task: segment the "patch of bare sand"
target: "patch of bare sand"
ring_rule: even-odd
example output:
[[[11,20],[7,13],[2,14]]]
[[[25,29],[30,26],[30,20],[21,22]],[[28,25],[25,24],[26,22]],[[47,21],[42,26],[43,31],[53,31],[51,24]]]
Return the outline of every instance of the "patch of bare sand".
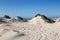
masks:
[[[52,23],[48,23],[39,16],[34,18],[33,19],[28,21],[29,22],[18,22],[17,24],[17,22],[9,24],[0,24],[0,40],[60,40],[60,22]]]

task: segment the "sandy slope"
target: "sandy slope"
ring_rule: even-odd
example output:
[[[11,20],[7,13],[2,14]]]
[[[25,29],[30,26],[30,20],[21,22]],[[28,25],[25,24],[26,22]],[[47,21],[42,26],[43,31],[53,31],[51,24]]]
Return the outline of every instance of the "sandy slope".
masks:
[[[32,18],[34,19],[27,21],[29,22],[18,22],[17,24],[17,22],[9,24],[0,24],[0,40],[60,40],[60,22],[52,23],[48,23],[43,20],[39,15],[38,17]]]

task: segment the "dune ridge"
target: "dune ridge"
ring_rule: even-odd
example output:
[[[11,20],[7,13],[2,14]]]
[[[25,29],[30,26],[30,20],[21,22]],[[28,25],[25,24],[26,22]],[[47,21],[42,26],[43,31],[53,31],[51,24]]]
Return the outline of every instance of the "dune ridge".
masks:
[[[12,21],[12,18],[10,18],[6,16],[5,17],[2,17],[2,20],[0,19],[2,23],[0,23],[0,40],[60,40],[60,22],[58,22],[54,20],[46,17],[45,15],[37,14],[37,15],[35,15],[35,17],[30,20],[28,20],[21,17],[16,17],[16,18],[14,18],[14,20]],[[3,23],[3,21],[6,23]],[[2,20],[4,20],[2,21]],[[6,18],[7,17],[7,18]]]

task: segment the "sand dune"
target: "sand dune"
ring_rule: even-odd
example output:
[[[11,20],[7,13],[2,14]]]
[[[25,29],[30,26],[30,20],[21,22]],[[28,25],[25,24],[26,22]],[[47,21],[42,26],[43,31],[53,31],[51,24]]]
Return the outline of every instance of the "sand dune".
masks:
[[[23,21],[22,22],[12,22],[12,23],[7,22],[7,23],[2,23],[0,24],[0,40],[60,40],[60,22],[53,22],[54,20],[52,20],[52,19],[48,20],[48,19],[43,18],[43,16],[40,15],[35,16],[33,19],[27,21],[27,22],[23,22]],[[50,21],[51,21],[51,22]],[[49,22],[50,22],[50,23]]]

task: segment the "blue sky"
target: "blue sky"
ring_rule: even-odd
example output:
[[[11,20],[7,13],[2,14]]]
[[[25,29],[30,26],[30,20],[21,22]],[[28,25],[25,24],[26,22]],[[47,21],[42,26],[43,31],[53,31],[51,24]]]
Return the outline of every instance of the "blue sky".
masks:
[[[0,16],[7,15],[12,16],[10,17],[19,16],[26,18],[34,17],[34,15],[36,15],[38,13],[45,15],[48,17],[60,17],[60,0],[0,0]]]

